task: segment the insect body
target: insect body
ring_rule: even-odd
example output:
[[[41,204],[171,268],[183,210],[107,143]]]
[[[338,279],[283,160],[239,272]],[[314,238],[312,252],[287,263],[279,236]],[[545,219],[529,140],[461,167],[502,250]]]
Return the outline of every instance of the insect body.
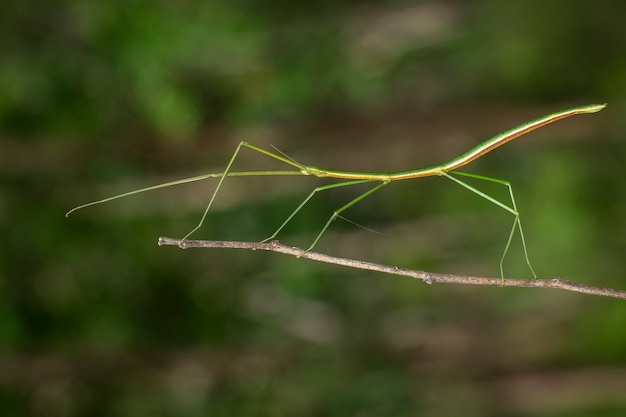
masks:
[[[432,176],[444,176],[514,215],[514,221],[500,263],[500,275],[504,278],[503,263],[516,229],[519,231],[526,262],[533,276],[536,276],[529,259],[523,232],[511,185],[508,181],[458,171],[456,170],[478,159],[486,154],[510,141],[537,129],[562,119],[579,114],[595,113],[603,109],[607,104],[592,104],[572,108],[552,113],[505,131],[483,142],[461,155],[442,164],[420,169],[391,173],[360,172],[328,170],[299,163],[282,155],[260,148],[247,142],[241,142],[237,147],[223,173],[212,173],[161,184],[132,191],[78,206],[67,212],[66,216],[79,209],[147,191],[213,178],[220,178],[217,186],[197,226],[184,237],[183,241],[201,227],[226,177],[243,176],[262,176],[300,175],[347,180],[346,181],[317,187],[303,200],[271,236],[263,241],[273,240],[278,234],[317,192],[326,190],[371,182],[377,184],[343,206],[334,211],[322,229],[305,252],[312,250],[333,221],[345,210],[392,182]],[[232,172],[231,167],[242,148],[247,148],[296,168],[290,171],[264,171]],[[500,184],[508,187],[511,201],[510,205],[502,202],[463,182],[458,176],[467,177]]]

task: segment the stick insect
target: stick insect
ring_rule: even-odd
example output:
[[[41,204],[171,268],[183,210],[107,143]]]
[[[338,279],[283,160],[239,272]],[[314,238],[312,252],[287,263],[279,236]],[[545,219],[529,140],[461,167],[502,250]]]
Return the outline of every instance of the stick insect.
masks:
[[[503,264],[516,230],[519,232],[526,263],[533,276],[538,277],[531,265],[521,224],[511,184],[507,181],[456,170],[474,161],[510,141],[549,124],[574,115],[596,113],[603,109],[607,104],[591,104],[559,111],[541,117],[500,133],[445,163],[415,170],[386,173],[343,171],[330,170],[300,163],[285,156],[263,149],[244,141],[238,145],[228,163],[224,172],[207,174],[173,181],[135,190],[77,206],[66,213],[66,217],[75,211],[86,207],[111,201],[120,198],[162,188],[213,178],[220,178],[198,224],[182,240],[184,241],[202,226],[226,177],[247,176],[275,176],[298,175],[345,180],[341,182],[319,186],[312,191],[307,196],[275,231],[262,242],[273,240],[316,193],[332,189],[367,183],[377,184],[346,204],[334,211],[308,248],[303,253],[312,250],[333,221],[339,217],[346,210],[390,183],[396,181],[435,176],[445,177],[507,211],[515,217],[499,264],[501,276],[504,277]],[[249,149],[296,168],[290,171],[261,171],[231,172],[232,165],[243,147]],[[466,177],[504,185],[509,189],[510,205],[492,197],[464,182],[458,177]]]

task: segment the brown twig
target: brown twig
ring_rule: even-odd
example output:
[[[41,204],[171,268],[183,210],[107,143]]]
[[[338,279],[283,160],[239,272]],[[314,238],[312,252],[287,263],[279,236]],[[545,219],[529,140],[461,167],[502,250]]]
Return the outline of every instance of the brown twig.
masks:
[[[266,243],[238,241],[188,240],[183,240],[164,237],[159,237],[158,245],[173,245],[184,249],[189,248],[222,248],[260,250],[277,252],[316,261],[359,269],[374,271],[419,279],[428,284],[439,283],[448,283],[513,287],[527,287],[559,289],[593,295],[603,296],[615,298],[626,299],[626,291],[592,286],[564,280],[560,278],[548,279],[509,279],[478,277],[459,275],[433,273],[385,265],[345,258],[336,257],[314,252],[306,252],[302,249],[281,244],[276,240]]]

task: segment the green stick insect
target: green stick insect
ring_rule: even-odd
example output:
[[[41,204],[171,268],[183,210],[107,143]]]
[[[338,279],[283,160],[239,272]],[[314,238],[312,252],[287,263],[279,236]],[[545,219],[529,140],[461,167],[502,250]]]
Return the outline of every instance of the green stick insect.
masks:
[[[202,226],[215,199],[226,177],[247,176],[275,176],[298,175],[347,180],[342,182],[318,186],[304,199],[271,236],[262,241],[272,241],[316,193],[331,189],[366,183],[378,183],[346,204],[334,211],[314,240],[304,253],[312,250],[333,221],[349,208],[390,183],[396,181],[435,176],[444,176],[514,215],[513,224],[500,261],[500,273],[504,278],[503,263],[516,230],[519,232],[526,262],[534,278],[537,278],[530,262],[521,223],[512,188],[509,181],[458,171],[458,169],[474,161],[510,141],[544,126],[573,115],[595,113],[603,109],[607,104],[589,104],[552,113],[505,131],[485,141],[459,156],[445,163],[415,170],[386,173],[343,171],[329,170],[299,163],[287,157],[258,147],[247,142],[241,142],[235,150],[224,172],[207,174],[160,184],[124,193],[75,207],[66,213],[66,217],[75,211],[86,207],[111,201],[116,199],[157,189],[213,178],[220,179],[199,222],[182,240],[186,239]],[[243,147],[258,152],[297,169],[289,171],[263,171],[231,172],[231,167]],[[504,185],[508,188],[511,200],[510,205],[504,203],[463,182],[458,176],[471,178]]]

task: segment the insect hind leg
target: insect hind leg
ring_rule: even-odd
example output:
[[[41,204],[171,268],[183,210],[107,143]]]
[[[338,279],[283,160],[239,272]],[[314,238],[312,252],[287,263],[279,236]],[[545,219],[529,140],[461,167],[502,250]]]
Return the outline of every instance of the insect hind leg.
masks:
[[[521,224],[519,212],[517,208],[512,187],[509,181],[468,173],[455,171],[454,174],[467,177],[503,185],[508,188],[511,201],[511,207],[473,187],[448,173],[441,174],[467,189],[495,204],[514,215],[514,221],[502,256],[500,260],[500,270],[502,279],[504,280],[503,263],[511,244],[516,229],[519,231],[524,253],[526,263],[534,278],[538,278],[530,262],[523,231]]]

